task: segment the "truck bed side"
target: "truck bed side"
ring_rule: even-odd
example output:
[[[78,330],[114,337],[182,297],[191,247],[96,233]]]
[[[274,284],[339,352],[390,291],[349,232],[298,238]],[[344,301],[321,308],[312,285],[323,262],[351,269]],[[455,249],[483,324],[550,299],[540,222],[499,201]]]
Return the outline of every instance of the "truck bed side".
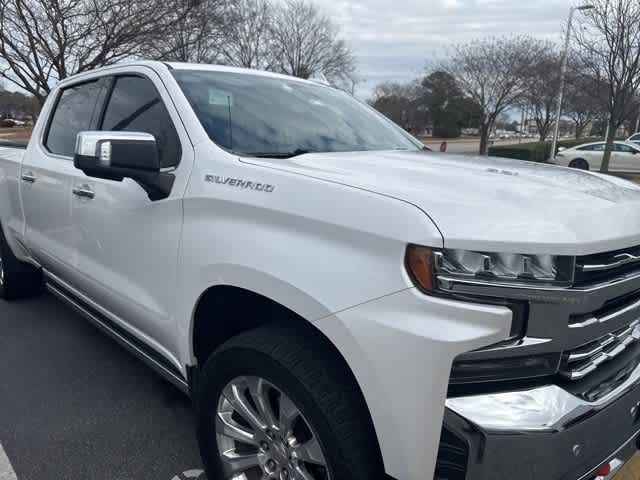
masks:
[[[26,152],[26,146],[22,144],[15,144],[11,142],[2,142],[0,145],[0,222],[4,231],[6,238],[15,254],[19,256],[22,250],[16,243],[16,240],[22,240],[22,236],[24,231],[24,218],[20,196],[20,182],[21,166],[23,158]]]

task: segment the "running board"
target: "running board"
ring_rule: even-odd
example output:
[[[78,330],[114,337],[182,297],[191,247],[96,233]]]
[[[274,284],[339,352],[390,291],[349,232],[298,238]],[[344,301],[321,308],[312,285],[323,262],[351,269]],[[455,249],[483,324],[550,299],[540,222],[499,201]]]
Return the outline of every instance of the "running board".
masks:
[[[137,339],[132,335],[78,298],[62,286],[56,283],[50,276],[46,276],[45,284],[48,291],[70,306],[76,311],[86,318],[99,329],[108,335],[131,353],[136,356],[184,393],[189,395],[189,385],[177,369],[161,355]]]

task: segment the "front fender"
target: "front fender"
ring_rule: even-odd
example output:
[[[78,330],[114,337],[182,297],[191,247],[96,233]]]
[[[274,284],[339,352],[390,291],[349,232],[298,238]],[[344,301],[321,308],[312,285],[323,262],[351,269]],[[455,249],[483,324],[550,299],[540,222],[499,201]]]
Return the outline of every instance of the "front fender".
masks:
[[[292,173],[245,164],[233,160],[204,162],[201,158],[213,158],[216,153],[204,144],[196,147],[197,161],[183,202],[184,220],[179,259],[177,321],[181,323],[182,338],[179,347],[182,357],[191,365],[193,354],[189,335],[192,330],[193,312],[201,295],[211,287],[219,285],[235,286],[255,292],[281,304],[307,320],[312,321],[385,295],[405,289],[411,285],[404,269],[404,258],[407,242],[441,247],[443,242],[440,232],[425,213],[408,203],[373,193]],[[274,188],[268,193],[208,181],[213,175],[270,185]]]
[[[374,424],[387,473],[398,480],[422,480],[433,478],[439,445],[451,368],[454,358],[462,353],[499,342],[509,336],[512,313],[508,308],[453,301],[427,296],[411,288],[326,317],[315,322],[315,326],[335,345],[349,365],[362,391]]]

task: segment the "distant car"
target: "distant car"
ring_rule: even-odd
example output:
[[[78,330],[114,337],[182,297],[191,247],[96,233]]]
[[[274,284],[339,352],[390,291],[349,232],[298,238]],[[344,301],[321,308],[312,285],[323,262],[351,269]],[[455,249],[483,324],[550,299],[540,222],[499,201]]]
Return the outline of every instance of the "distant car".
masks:
[[[555,162],[557,165],[586,170],[599,170],[601,166],[606,144],[605,142],[597,142],[581,145],[567,149],[561,149],[557,155]],[[640,144],[618,141],[614,143],[614,150],[610,161],[609,170],[621,172],[640,172]]]
[[[627,140],[628,143],[640,144],[640,133],[637,133],[633,135],[628,139]]]

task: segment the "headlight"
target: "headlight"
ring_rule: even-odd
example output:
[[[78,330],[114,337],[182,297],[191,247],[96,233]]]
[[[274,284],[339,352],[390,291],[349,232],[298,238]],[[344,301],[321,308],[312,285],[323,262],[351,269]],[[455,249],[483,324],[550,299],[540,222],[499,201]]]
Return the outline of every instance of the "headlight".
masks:
[[[573,280],[576,258],[550,255],[532,255],[505,253],[481,252],[453,249],[434,249],[413,245],[407,247],[406,262],[407,269],[414,282],[423,290],[430,292],[438,289],[441,282],[458,279],[471,280],[499,284],[532,284],[562,286],[570,286]]]

